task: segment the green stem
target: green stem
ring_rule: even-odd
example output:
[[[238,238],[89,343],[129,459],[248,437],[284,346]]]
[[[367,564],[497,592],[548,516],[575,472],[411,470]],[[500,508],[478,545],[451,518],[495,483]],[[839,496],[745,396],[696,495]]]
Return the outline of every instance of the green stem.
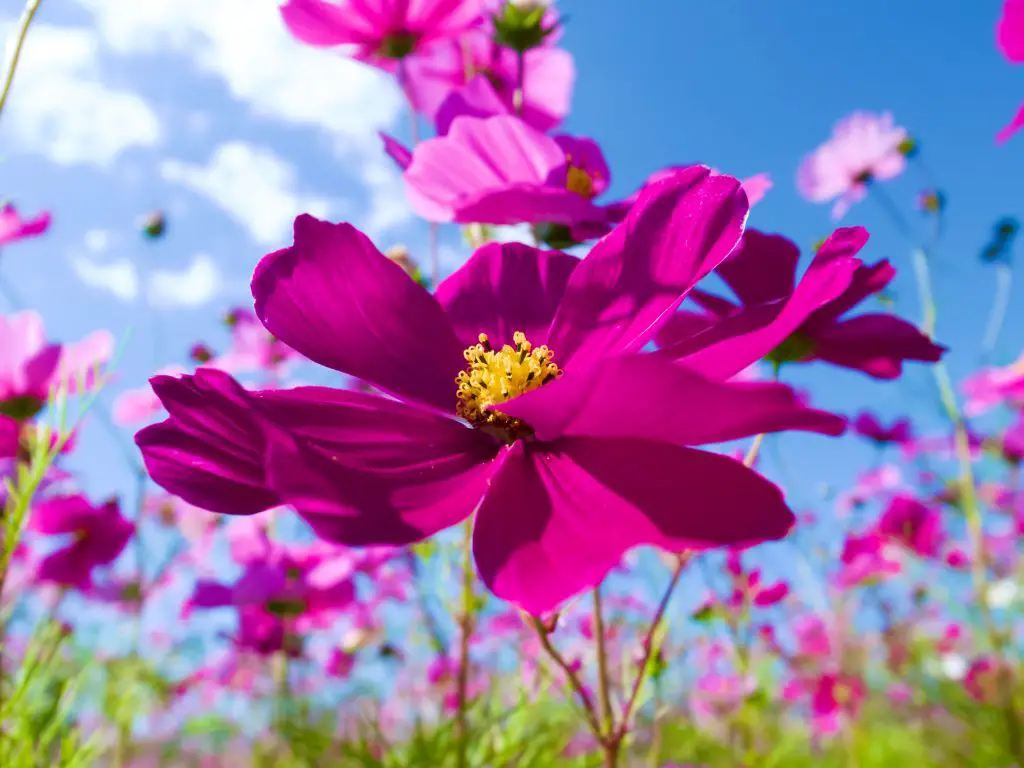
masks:
[[[41,0],[28,0],[21,17],[14,42],[14,48],[0,95],[0,116],[2,114],[13,85],[14,79],[20,60],[25,41],[30,27],[41,4]]]
[[[469,729],[468,724],[468,687],[470,667],[469,655],[474,621],[474,599],[473,584],[474,574],[472,558],[472,522],[468,519],[464,525],[464,533],[462,545],[462,584],[461,611],[459,621],[460,633],[456,696],[457,696],[456,731],[458,744],[457,761],[458,768],[468,768]]]
[[[525,71],[525,57],[523,51],[517,51],[516,56],[516,83],[513,95],[513,106],[516,115],[521,117],[523,113],[525,95],[524,91]]]
[[[592,606],[598,668],[598,688],[602,711],[604,734],[612,735],[615,727],[614,716],[612,707],[606,642],[600,586],[599,584],[593,591],[592,595],[593,601]]]

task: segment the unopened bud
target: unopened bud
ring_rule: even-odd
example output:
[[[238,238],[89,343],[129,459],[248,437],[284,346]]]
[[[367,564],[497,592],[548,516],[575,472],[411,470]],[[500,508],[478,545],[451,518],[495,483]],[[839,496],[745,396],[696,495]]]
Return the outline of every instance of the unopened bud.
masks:
[[[512,49],[521,53],[540,46],[557,28],[557,23],[551,23],[548,27],[543,26],[550,2],[543,0],[508,0],[500,12],[492,18],[495,31],[495,41],[500,45]]]
[[[914,157],[919,152],[919,145],[913,137],[907,137],[897,146],[897,150],[903,155],[908,158]]]
[[[946,201],[944,194],[940,190],[928,189],[919,193],[917,203],[920,210],[926,213],[938,213],[944,210]]]
[[[194,345],[190,351],[190,356],[193,361],[199,364],[204,364],[213,359],[213,352],[207,345],[201,343]]]
[[[166,218],[162,211],[157,210],[144,215],[139,222],[139,227],[143,235],[149,239],[159,239],[166,233]]]

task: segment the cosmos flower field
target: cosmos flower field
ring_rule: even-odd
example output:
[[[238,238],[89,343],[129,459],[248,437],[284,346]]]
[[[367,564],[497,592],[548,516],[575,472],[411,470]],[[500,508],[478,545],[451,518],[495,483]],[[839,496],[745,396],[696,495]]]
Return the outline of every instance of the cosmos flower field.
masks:
[[[96,329],[86,316],[61,340],[15,283],[0,278],[0,762],[5,767],[335,766],[684,768],[1024,766],[1022,535],[1024,531],[1024,337],[1012,318],[1013,216],[999,217],[974,269],[998,275],[975,366],[954,375],[944,329],[965,322],[961,308],[934,299],[950,205],[916,133],[893,112],[849,107],[782,181],[765,173],[729,176],[727,157],[679,159],[622,194],[611,187],[616,159],[589,136],[564,133],[578,72],[562,36],[572,20],[552,0],[283,0],[275,17],[296,51],[376,69],[401,90],[411,129],[373,138],[424,233],[423,248],[404,248],[347,219],[298,210],[290,234],[254,263],[244,301],[221,308],[216,333],[148,366],[148,381],[122,375],[127,357],[154,358],[123,328]],[[47,240],[63,212],[27,208],[12,198],[0,208],[0,277],[20,250]],[[786,235],[761,206],[785,182],[833,224],[816,243]],[[30,0],[11,34],[0,95],[0,147],[6,113],[23,96],[18,69],[47,0]],[[1024,62],[1024,0],[1005,0],[991,41],[1007,65]],[[75,468],[96,430],[119,449],[96,459],[125,482],[105,491]],[[174,216],[156,209],[139,218],[134,236],[149,247],[175,238]],[[1007,104],[1007,127],[990,130],[1002,153],[1019,153],[1024,116]],[[881,250],[857,216],[872,205],[902,250]],[[864,382],[892,391],[897,411],[858,395]],[[453,268],[438,244],[441,233],[457,231],[463,245]],[[811,378],[809,370],[843,383],[843,407]],[[926,181],[912,200],[889,191],[913,174]],[[898,274],[915,292],[893,291]]]

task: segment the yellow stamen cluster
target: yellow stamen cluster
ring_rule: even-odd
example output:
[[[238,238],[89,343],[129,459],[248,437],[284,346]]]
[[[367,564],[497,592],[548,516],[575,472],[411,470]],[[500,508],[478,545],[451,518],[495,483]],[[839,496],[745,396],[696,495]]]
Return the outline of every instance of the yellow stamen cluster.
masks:
[[[594,198],[593,184],[593,180],[589,173],[585,170],[574,166],[568,166],[566,174],[566,189],[588,199]]]
[[[477,427],[490,430],[508,443],[529,434],[529,428],[519,420],[487,407],[502,403],[537,388],[561,375],[561,370],[552,362],[553,354],[547,346],[533,347],[521,331],[513,335],[514,347],[506,344],[499,350],[493,349],[486,334],[480,334],[479,343],[466,349],[464,353],[468,368],[458,374],[457,414]]]

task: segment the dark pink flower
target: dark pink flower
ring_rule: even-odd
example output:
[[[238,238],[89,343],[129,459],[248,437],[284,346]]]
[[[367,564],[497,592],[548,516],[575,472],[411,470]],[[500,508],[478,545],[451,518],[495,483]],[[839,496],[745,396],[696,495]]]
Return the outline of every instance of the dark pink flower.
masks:
[[[134,524],[122,517],[116,499],[94,507],[85,497],[76,495],[52,498],[34,506],[30,519],[30,528],[36,532],[47,535],[71,535],[72,539],[70,543],[46,556],[38,565],[37,578],[41,581],[54,583],[70,587],[87,587],[91,580],[91,573],[95,567],[112,563],[121,553],[135,532]]]
[[[997,46],[1008,60],[1012,63],[1018,64],[1024,62],[1024,0],[1005,0],[1002,14],[997,24],[996,32]],[[1017,132],[1024,124],[1024,106],[1022,106],[1011,122],[998,133],[997,141],[1001,142],[1005,141]]]
[[[514,99],[518,75],[517,55],[513,50],[496,44],[492,34],[481,29],[467,31],[457,39],[439,43],[423,54],[409,60],[403,74],[406,89],[416,107],[434,122],[440,134],[446,133],[451,116],[453,94],[463,94],[455,98],[467,101],[473,108],[462,113],[483,116],[501,113],[516,114]],[[549,44],[527,50],[523,58],[523,100],[519,116],[530,126],[544,133],[556,128],[569,112],[575,76],[573,57],[566,51]],[[481,87],[480,80],[488,84],[486,91]]]
[[[869,532],[859,536],[853,535],[847,536],[841,556],[842,569],[838,576],[838,583],[846,588],[866,583],[878,581],[900,572],[901,568],[900,563],[889,558],[883,538],[877,532]]]
[[[803,159],[797,171],[797,186],[800,193],[808,200],[821,203],[836,200],[832,213],[834,219],[841,219],[851,206],[865,197],[870,183],[893,178],[901,174],[907,163],[901,146],[908,140],[907,130],[895,125],[890,113],[855,112],[836,123],[831,137]]]
[[[864,411],[857,416],[852,425],[855,432],[879,445],[900,444],[908,442],[912,436],[910,421],[906,419],[899,419],[887,427],[882,424],[874,414]]]
[[[813,687],[811,703],[812,713],[812,722],[816,731],[822,734],[833,734],[838,732],[847,718],[856,718],[866,696],[866,689],[862,680],[854,675],[838,673],[828,673],[819,677]]]
[[[697,289],[689,295],[703,310],[678,312],[662,330],[657,340],[664,353],[688,365],[696,364],[732,375],[738,371],[730,363],[742,348],[745,357],[756,352],[777,364],[818,361],[861,371],[876,378],[889,379],[899,376],[904,360],[938,361],[945,349],[933,343],[913,325],[888,313],[866,313],[849,317],[847,313],[870,296],[882,290],[896,273],[886,260],[867,267],[855,256],[867,242],[868,234],[862,227],[837,229],[819,249],[803,277],[795,281],[799,252],[795,244],[783,237],[747,230],[740,248],[716,270],[736,295],[740,304]]]
[[[0,248],[26,238],[42,235],[48,230],[51,222],[51,213],[43,212],[32,218],[26,219],[22,218],[12,204],[8,203],[0,207]]]
[[[879,520],[877,528],[879,534],[887,541],[895,543],[924,558],[938,557],[945,541],[940,512],[911,496],[901,494],[894,497],[889,503]]]
[[[784,536],[794,520],[777,487],[733,459],[693,447],[792,428],[838,435],[845,427],[843,419],[799,406],[790,388],[770,383],[720,384],[642,350],[696,282],[722,260],[739,239],[747,208],[737,180],[695,168],[651,188],[619,227],[594,246],[585,260],[515,244],[490,244],[480,249],[431,296],[353,227],[299,217],[293,246],[269,255],[258,265],[252,284],[258,316],[273,334],[311,360],[366,381],[391,397],[318,387],[248,392],[223,373],[204,370],[183,379],[155,378],[152,383],[171,418],[141,431],[136,438],[155,482],[199,507],[230,514],[251,514],[282,504],[293,505],[323,538],[355,546],[374,544],[403,545],[426,538],[476,513],[472,547],[483,579],[495,593],[538,615],[597,582],[633,547],[644,543],[671,550],[750,544]]]
[[[356,58],[390,68],[395,62],[427,48],[430,44],[453,37],[482,21],[482,0],[329,0],[288,0],[280,9],[283,19],[290,32],[303,43],[319,47],[353,46]]]
[[[1005,680],[1010,677],[1009,688],[1013,688],[1012,675],[1009,669],[1002,667],[999,662],[990,657],[984,656],[976,659],[971,663],[964,678],[963,683],[965,689],[971,697],[980,702],[994,703],[1002,700],[1002,690]]]

